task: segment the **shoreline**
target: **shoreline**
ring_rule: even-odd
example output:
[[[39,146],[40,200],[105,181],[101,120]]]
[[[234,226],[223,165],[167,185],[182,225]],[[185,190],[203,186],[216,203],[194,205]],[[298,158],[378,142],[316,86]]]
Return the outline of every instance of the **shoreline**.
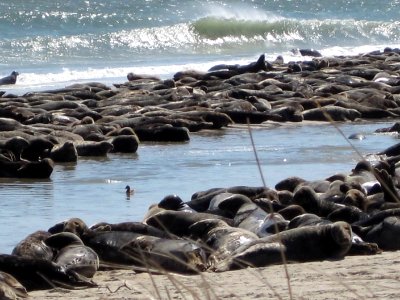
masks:
[[[103,299],[243,299],[290,299],[283,265],[274,265],[269,267],[248,269],[218,273],[203,273],[199,275],[188,276],[176,275],[152,275],[152,280],[149,274],[135,274],[131,271],[125,270],[102,271],[95,275],[94,279],[100,287],[74,291],[61,289],[36,291],[29,293],[31,299],[44,299],[48,300],[65,299],[78,300],[83,298],[88,300]],[[400,251],[395,251],[369,256],[348,256],[341,260],[291,264],[287,265],[292,293],[292,299],[390,299],[400,298],[398,287],[400,280],[398,272],[400,265]]]

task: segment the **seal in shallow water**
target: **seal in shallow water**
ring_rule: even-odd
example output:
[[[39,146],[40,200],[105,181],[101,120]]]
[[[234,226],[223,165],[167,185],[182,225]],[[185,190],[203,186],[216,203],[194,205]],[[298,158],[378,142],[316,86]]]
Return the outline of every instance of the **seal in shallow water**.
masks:
[[[17,79],[17,77],[19,74],[18,72],[14,71],[9,75],[0,79],[0,85],[4,85],[15,84]]]

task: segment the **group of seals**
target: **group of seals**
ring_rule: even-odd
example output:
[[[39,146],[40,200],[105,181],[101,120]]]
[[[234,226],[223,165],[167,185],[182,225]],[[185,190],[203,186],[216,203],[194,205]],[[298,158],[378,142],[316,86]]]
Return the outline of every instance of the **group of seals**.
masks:
[[[173,272],[192,274],[206,270],[224,271],[251,266],[256,267],[288,261],[297,262],[338,258],[353,254],[376,254],[383,250],[400,250],[400,197],[397,171],[400,155],[397,145],[380,152],[381,160],[374,163],[361,160],[349,174],[336,174],[323,180],[310,182],[301,178],[288,178],[278,183],[274,188],[237,186],[196,192],[188,202],[175,195],[169,195],[150,208],[143,222],[101,223],[88,227],[80,218],[66,220],[44,231],[37,231],[18,244],[11,255],[0,255],[0,270],[14,277],[28,290],[54,287],[95,286],[91,279],[99,268],[114,268],[129,267],[141,272]],[[173,79],[163,80],[153,77],[129,74],[128,82],[113,89],[98,83],[70,86],[62,89],[18,96],[10,94],[2,95],[0,106],[0,176],[13,177],[50,176],[53,162],[76,161],[79,155],[105,155],[111,151],[135,152],[139,141],[189,141],[191,132],[206,129],[219,129],[234,123],[274,121],[331,120],[353,120],[360,118],[400,116],[397,62],[400,51],[386,48],[383,53],[377,52],[357,57],[319,58],[318,53],[304,52],[315,57],[312,61],[283,63],[281,58],[269,63],[262,54],[257,61],[244,65],[219,65],[206,72],[186,71],[175,74]],[[0,290],[15,293],[24,292],[4,276],[0,276]]]
[[[349,174],[336,174],[323,180],[310,182],[301,178],[290,177],[276,184],[275,189],[264,187],[234,186],[226,188],[214,188],[194,193],[190,201],[185,202],[177,195],[168,195],[150,207],[142,222],[126,222],[114,224],[103,222],[89,227],[80,218],[72,218],[56,224],[47,230],[39,230],[29,235],[16,246],[11,255],[0,255],[0,271],[10,274],[28,290],[48,288],[52,286],[74,287],[81,286],[89,287],[96,285],[92,280],[98,269],[129,268],[138,272],[195,274],[206,270],[220,272],[249,267],[260,267],[287,262],[303,262],[330,259],[340,259],[348,255],[373,255],[381,251],[400,250],[400,201],[396,169],[400,156],[383,158],[372,164],[362,159]],[[3,289],[10,288],[6,284]]]
[[[44,139],[54,147],[46,150],[46,157],[56,162],[77,162],[80,156],[106,156],[109,152],[136,153],[140,141],[185,142],[190,141],[190,133],[202,130],[217,130],[238,123],[260,124],[266,121],[285,122],[300,122],[304,120],[335,121],[354,121],[358,119],[395,118],[400,115],[398,80],[400,76],[396,66],[400,53],[395,49],[386,48],[383,52],[377,51],[357,56],[341,57],[320,57],[320,53],[311,49],[300,49],[299,53],[313,58],[308,61],[292,61],[285,63],[281,57],[269,62],[262,53],[255,61],[241,65],[218,64],[206,72],[191,70],[178,72],[170,79],[162,80],[156,76],[128,74],[126,83],[109,86],[94,82],[75,84],[59,89],[15,95],[1,91],[0,116],[0,145],[9,138],[18,136],[28,141],[38,138]],[[39,146],[32,143],[25,151],[25,160],[37,160],[45,156],[38,151]],[[0,84],[12,84],[19,73],[15,72],[0,80]]]

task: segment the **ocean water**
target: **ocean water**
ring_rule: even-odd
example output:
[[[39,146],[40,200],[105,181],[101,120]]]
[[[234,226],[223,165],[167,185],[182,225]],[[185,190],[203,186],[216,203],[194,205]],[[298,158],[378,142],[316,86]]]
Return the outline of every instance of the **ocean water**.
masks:
[[[312,48],[318,50],[324,55],[357,54],[375,50],[382,50],[385,46],[398,47],[400,43],[400,19],[399,0],[386,1],[324,0],[238,0],[224,1],[202,0],[73,0],[14,0],[0,2],[0,76],[5,76],[15,69],[21,74],[16,86],[1,88],[17,94],[30,90],[64,86],[72,82],[97,81],[111,84],[126,81],[127,72],[158,75],[164,78],[184,69],[206,70],[215,64],[224,63],[247,63],[256,59],[264,52],[267,59],[272,60],[282,54],[286,61],[306,59],[292,53],[293,48]]]
[[[10,93],[20,94],[29,91],[62,87],[75,82],[97,81],[109,84],[125,82],[127,72],[159,75],[162,79],[184,69],[205,70],[218,63],[247,63],[256,59],[264,52],[269,61],[282,54],[286,61],[304,59],[290,51],[296,48],[314,48],[324,55],[357,54],[400,45],[400,18],[399,1],[342,1],[308,0],[244,1],[112,0],[15,0],[0,2],[0,76],[5,76],[15,70],[21,74],[16,85],[0,87]],[[165,144],[142,143],[135,155],[112,155],[100,160],[80,158],[77,164],[57,164],[49,181],[0,179],[0,253],[10,253],[16,243],[35,230],[45,229],[69,217],[80,217],[89,224],[102,221],[115,222],[141,220],[150,204],[157,202],[169,194],[177,194],[187,201],[193,193],[211,188],[239,185],[258,186],[262,184],[247,129],[233,128],[210,133],[206,132],[192,133],[190,143]],[[360,158],[356,152],[331,125],[315,126],[296,125],[254,129],[253,133],[267,185],[272,188],[280,180],[295,175],[310,180],[323,178],[339,172],[349,172]],[[391,122],[362,124],[342,124],[341,129],[347,134],[360,132],[366,135],[366,140],[352,142],[362,155],[379,151],[397,142],[397,137],[372,134],[376,128],[389,126]],[[127,200],[123,188],[128,184],[137,190],[133,197]]]

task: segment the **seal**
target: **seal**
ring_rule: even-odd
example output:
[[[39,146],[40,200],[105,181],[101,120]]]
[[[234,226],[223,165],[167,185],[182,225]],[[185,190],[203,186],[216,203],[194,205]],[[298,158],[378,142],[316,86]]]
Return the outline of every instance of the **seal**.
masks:
[[[85,232],[89,231],[89,229],[85,222],[79,218],[71,218],[64,221],[58,223],[49,228],[48,231],[52,234],[54,234],[62,232],[69,232],[73,233],[79,237],[81,237]]]
[[[2,78],[0,78],[0,85],[6,85],[15,84],[17,80],[17,76],[21,74],[17,73],[19,72],[13,71],[11,74]]]
[[[345,206],[322,199],[317,195],[313,189],[307,186],[301,186],[295,193],[292,200],[292,204],[296,204],[302,206],[307,213],[312,213],[317,215],[321,217],[326,217],[331,216],[332,213],[339,211],[344,221],[354,222],[356,220],[362,219],[366,214],[359,209],[353,206]],[[344,216],[351,216],[351,220],[345,219]]]
[[[20,160],[21,161],[10,161],[6,159],[0,159],[0,177],[17,178],[42,178],[44,179],[49,178],[52,173],[54,165],[53,160],[46,158],[38,162],[34,161],[32,162]]]
[[[260,237],[264,237],[286,229],[288,222],[280,214],[272,212],[273,213],[267,213],[245,196],[239,195],[243,197],[229,197],[220,202],[218,206],[221,210],[229,210],[232,215],[233,213],[234,227],[243,228],[256,234]]]
[[[78,156],[107,156],[108,153],[113,149],[113,145],[109,142],[105,141],[97,142],[85,141],[87,142],[80,143],[76,143],[75,145],[77,152]]]
[[[53,148],[52,149],[50,153],[50,157],[53,161],[58,162],[76,162],[78,159],[78,154],[75,146],[72,142],[68,141],[61,145],[57,145]]]
[[[258,239],[257,235],[247,230],[230,226],[222,220],[214,219],[205,219],[192,224],[189,228],[192,239],[200,239],[204,244],[203,248],[208,249],[208,266],[213,266],[226,259],[241,246]]]
[[[118,135],[111,140],[111,143],[113,146],[112,152],[117,153],[115,152],[122,153],[136,153],[139,145],[139,140],[137,136],[135,135]]]
[[[126,231],[135,233],[145,235],[153,236],[163,238],[167,238],[170,236],[163,231],[162,231],[154,227],[148,225],[141,222],[125,222],[113,224],[104,222],[93,224],[89,229],[93,231]]]
[[[282,253],[288,262],[299,262],[316,261],[337,258],[343,258],[348,252],[351,246],[352,240],[352,233],[351,226],[345,222],[337,222],[331,224],[316,226],[308,226],[292,229],[267,237],[258,239],[245,244],[232,253],[227,259],[214,267],[215,271],[224,271],[241,268],[246,266],[259,267],[263,267],[272,264],[282,263],[282,256],[278,253]]]
[[[320,108],[316,108],[307,110],[302,113],[304,120],[321,121],[353,121],[357,118],[359,118],[363,115],[357,110],[353,109],[349,109],[338,106],[327,106]]]
[[[41,137],[36,137],[34,138],[29,140],[29,146],[24,149],[23,150],[22,154],[22,158],[32,161],[39,161],[39,160],[49,156],[50,152],[54,145],[51,141],[45,138]]]
[[[14,161],[20,161],[21,159],[21,155],[24,150],[29,147],[29,143],[25,138],[18,136],[11,138],[6,141],[5,142],[3,146],[4,149],[11,151],[14,155],[15,158]]]
[[[192,242],[176,238],[168,239],[126,231],[87,231],[82,237],[84,244],[90,247],[99,255],[100,261],[100,266],[108,268],[123,268],[127,266],[136,270],[143,271],[148,271],[156,273],[165,272],[191,273],[201,271],[205,269],[204,262],[205,254],[202,248]]]
[[[140,261],[141,266],[161,272],[175,272],[184,274],[197,273],[206,269],[206,254],[203,248],[191,241],[176,239],[165,239],[149,236],[141,236],[122,246],[121,251]]]
[[[210,202],[215,195],[222,193],[227,193],[244,195],[252,200],[259,198],[267,198],[273,200],[278,198],[277,192],[271,189],[261,186],[255,187],[243,186],[234,186],[227,188],[214,188],[204,191],[197,192],[192,195],[191,200],[187,204],[195,210],[201,212],[206,211],[210,206]]]
[[[229,225],[233,224],[233,220],[231,219],[207,213],[194,213],[183,211],[165,210],[155,214],[144,220],[144,223],[162,230],[168,234],[177,236],[182,237],[186,236],[190,236],[191,233],[188,227],[193,224],[202,220],[209,219],[217,219],[222,220],[229,224]]]
[[[9,274],[16,278],[28,291],[42,289],[50,289],[56,287],[72,288],[77,287],[92,287],[97,286],[93,281],[82,276],[71,270],[66,270],[60,266],[53,262],[40,259],[36,259],[11,255],[3,254],[0,257],[0,270]]]
[[[400,230],[400,208],[390,209],[382,211],[362,221],[356,222],[353,225],[355,232],[360,235],[362,239],[369,242],[378,244],[379,248],[383,250],[391,251],[400,250],[400,240],[399,236]]]
[[[57,251],[53,261],[64,269],[67,270],[71,270],[88,278],[93,278],[99,267],[99,258],[96,252],[89,247],[85,246],[80,238],[75,234],[68,232],[60,232],[62,233],[53,234],[45,240],[45,244]]]
[[[352,231],[352,240],[351,247],[347,254],[350,255],[371,255],[381,253],[381,250],[376,243],[372,243],[364,241],[358,234]],[[333,222],[327,219],[321,218],[316,215],[312,214],[304,214],[299,216],[298,216],[292,220],[289,224],[288,228],[290,229],[311,226],[319,226],[324,225],[333,224]]]
[[[193,213],[197,211],[194,210],[185,203],[183,201],[179,196],[175,194],[165,196],[158,204],[158,207],[163,209],[170,210],[183,211]]]
[[[40,230],[28,235],[25,239],[24,239],[17,244],[12,251],[12,255],[40,259],[51,261],[53,257],[53,252],[51,248],[43,242],[51,235],[49,232]]]

